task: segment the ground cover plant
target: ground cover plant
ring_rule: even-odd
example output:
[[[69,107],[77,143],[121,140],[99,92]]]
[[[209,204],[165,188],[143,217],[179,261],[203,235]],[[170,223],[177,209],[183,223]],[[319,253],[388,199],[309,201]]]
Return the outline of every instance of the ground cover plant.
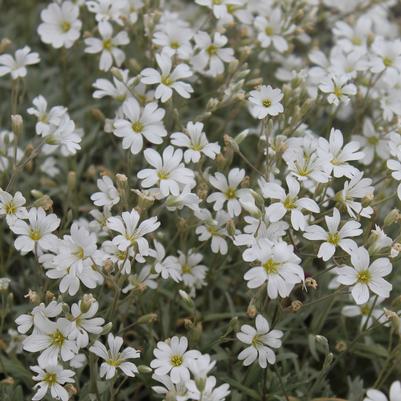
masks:
[[[117,401],[132,400],[273,401],[401,401],[401,296],[401,210],[401,6],[398,0],[97,0],[1,1],[0,11],[0,400]]]

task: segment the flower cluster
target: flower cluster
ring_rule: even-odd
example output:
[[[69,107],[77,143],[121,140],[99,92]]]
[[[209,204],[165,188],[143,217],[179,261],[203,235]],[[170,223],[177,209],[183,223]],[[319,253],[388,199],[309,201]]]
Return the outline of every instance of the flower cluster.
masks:
[[[14,16],[17,5],[5,11],[4,25],[11,37],[20,31],[27,46],[14,47],[22,38],[0,38],[0,83],[4,93],[0,124],[0,367],[6,378],[0,382],[0,393],[25,399],[98,400],[148,399],[216,401],[250,399],[313,400],[317,399],[382,400],[400,401],[399,370],[401,222],[401,75],[400,6],[396,0],[206,0],[162,2],[135,0],[52,0],[43,5],[21,0],[32,15],[32,36]],[[28,389],[33,371],[34,388]]]

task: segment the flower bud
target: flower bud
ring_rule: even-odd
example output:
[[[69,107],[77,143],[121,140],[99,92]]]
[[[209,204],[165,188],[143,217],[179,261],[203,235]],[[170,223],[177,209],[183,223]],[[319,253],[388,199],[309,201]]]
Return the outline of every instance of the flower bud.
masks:
[[[137,366],[139,373],[144,374],[152,373],[154,371],[151,368],[145,365],[141,365]]]
[[[383,309],[385,315],[390,322],[392,327],[396,333],[400,334],[401,336],[400,327],[400,318],[397,313],[386,308]]]
[[[55,294],[52,292],[48,290],[47,290],[45,294],[45,302],[48,303],[56,299]]]
[[[253,303],[254,300],[252,299],[250,304],[248,306],[247,311],[247,315],[251,318],[255,318],[255,317],[257,313],[257,309],[255,305]]]
[[[104,123],[106,118],[102,111],[98,108],[91,108],[90,111],[91,115],[93,116],[95,120],[100,121],[102,123]]]
[[[140,324],[150,324],[156,321],[157,321],[158,317],[159,316],[155,313],[150,313],[145,315],[144,315],[138,318],[137,323]]]
[[[44,195],[42,196],[34,202],[33,201],[33,206],[36,207],[40,207],[47,211],[51,210],[53,207],[53,202],[51,198],[47,195]]]
[[[9,288],[10,282],[11,284],[11,279],[10,279],[6,277],[2,277],[1,279],[0,277],[0,292],[4,292],[8,290]]]
[[[348,347],[346,342],[342,340],[340,340],[336,342],[335,348],[337,352],[341,353],[346,351]]]
[[[400,211],[397,209],[392,209],[387,215],[384,220],[384,226],[388,226],[393,224],[399,222],[401,217]]]
[[[18,138],[22,135],[23,129],[23,119],[21,115],[17,114],[13,115],[11,115],[11,123],[12,131],[17,138]]]
[[[11,40],[7,38],[3,38],[0,42],[0,54],[5,52],[12,44],[12,42]]]
[[[76,188],[76,172],[74,171],[69,171],[67,177],[67,183],[68,191],[70,192],[74,192]]]
[[[81,301],[80,305],[80,309],[82,313],[86,313],[90,308],[93,303],[96,302],[96,301],[92,294],[84,294]]]
[[[236,231],[236,228],[234,220],[231,219],[227,221],[226,226],[227,231],[230,236],[234,236]]]
[[[108,334],[111,330],[113,325],[112,322],[110,322],[105,325],[104,325],[100,334],[100,335],[104,335]]]

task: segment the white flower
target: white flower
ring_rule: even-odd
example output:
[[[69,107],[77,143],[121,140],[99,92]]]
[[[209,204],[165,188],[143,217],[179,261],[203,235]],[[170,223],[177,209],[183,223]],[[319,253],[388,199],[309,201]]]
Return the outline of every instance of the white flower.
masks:
[[[387,299],[393,286],[382,278],[391,273],[392,266],[388,258],[379,258],[370,264],[370,259],[368,251],[364,247],[360,247],[352,250],[351,259],[352,267],[346,265],[336,269],[337,279],[341,284],[352,286],[352,295],[355,301],[358,305],[367,303],[369,299],[369,290],[378,295]]]
[[[209,8],[213,11],[214,16],[218,19],[223,18],[223,19],[227,17],[229,15],[228,11],[228,7],[231,6],[235,5],[239,5],[241,4],[240,0],[195,0],[196,3],[200,5],[205,6]]]
[[[100,334],[102,331],[102,326],[105,322],[103,318],[98,317],[94,317],[98,311],[99,305],[97,301],[91,300],[88,308],[81,300],[79,303],[74,303],[71,307],[72,323],[72,330],[70,336],[71,339],[75,340],[79,348],[86,348],[89,342],[89,338],[88,333],[96,334]]]
[[[67,383],[73,383],[75,379],[71,378],[76,374],[71,370],[65,369],[60,365],[50,365],[45,367],[37,366],[31,366],[30,369],[37,374],[32,379],[37,382],[34,387],[37,391],[31,400],[36,401],[43,399],[49,390],[53,399],[57,399],[63,401],[68,401],[69,395],[67,390],[62,386]]]
[[[398,181],[401,181],[401,161],[391,159],[387,161],[387,166],[392,172],[391,174],[394,179]],[[398,186],[397,191],[398,198],[401,200],[401,182]]]
[[[250,112],[254,118],[261,119],[265,119],[268,115],[275,116],[284,111],[282,104],[279,102],[283,99],[283,95],[280,89],[273,89],[270,85],[268,86],[263,85],[259,89],[251,91],[249,99],[249,106]]]
[[[256,316],[255,323],[256,329],[249,325],[242,325],[241,330],[237,335],[238,339],[249,346],[242,351],[238,356],[238,359],[243,361],[244,366],[249,366],[257,359],[259,364],[262,369],[267,368],[267,363],[274,364],[276,360],[276,356],[272,348],[277,349],[281,347],[282,343],[281,339],[283,335],[283,332],[279,330],[271,330],[268,321],[260,314]]]
[[[357,199],[361,199],[369,195],[373,195],[374,189],[372,185],[372,179],[368,178],[363,178],[363,172],[358,171],[350,177],[350,181],[345,181],[343,190],[336,194],[336,200],[342,203],[346,208],[348,213],[352,218],[356,218],[358,214],[364,217],[369,218],[373,212],[373,208],[369,206],[363,208],[361,202],[354,201]]]
[[[332,77],[324,78],[318,88],[324,93],[328,94],[327,99],[328,103],[337,106],[341,103],[348,103],[350,99],[349,97],[356,95],[357,89],[355,85],[351,83],[348,83],[349,79],[348,75],[337,76],[333,75]]]
[[[98,28],[101,38],[102,39],[94,38],[89,38],[85,39],[86,48],[84,52],[92,54],[101,53],[99,64],[100,71],[108,71],[112,66],[114,61],[117,67],[121,66],[125,59],[125,53],[117,47],[129,44],[128,34],[124,31],[119,32],[116,36],[113,37],[113,29],[111,24],[107,21],[102,21],[98,23]]]
[[[281,186],[273,182],[268,182],[263,178],[259,178],[259,184],[263,197],[278,200],[266,208],[266,214],[271,222],[276,222],[281,220],[287,213],[291,213],[291,224],[295,230],[304,230],[306,226],[306,218],[302,212],[302,208],[317,214],[320,210],[318,204],[313,200],[305,197],[301,198],[297,197],[300,191],[300,185],[296,179],[291,176],[287,176],[286,181],[288,188],[288,195]]]
[[[153,374],[152,378],[162,384],[164,386],[157,385],[159,386],[152,386],[152,390],[164,397],[164,401],[170,398],[173,400],[181,401],[185,401],[189,400],[189,396],[187,388],[185,382],[173,383],[169,375],[161,375]]]
[[[32,104],[33,102],[34,107],[30,107],[27,111],[28,113],[37,117],[36,132],[38,135],[45,136],[49,133],[51,126],[59,126],[63,118],[67,112],[66,108],[62,106],[58,106],[52,107],[48,112],[47,107],[48,105],[46,100],[41,94],[33,99]]]
[[[172,60],[165,54],[156,54],[156,60],[161,72],[152,68],[146,68],[141,73],[142,77],[141,82],[147,85],[157,84],[158,85],[155,92],[155,98],[160,99],[163,103],[170,99],[173,94],[173,89],[181,96],[185,98],[190,98],[190,94],[194,91],[190,84],[181,81],[181,79],[191,77],[193,73],[187,64],[178,64],[172,71]]]
[[[401,382],[399,381],[394,381],[391,386],[390,389],[389,398],[387,398],[385,394],[382,392],[378,390],[374,389],[368,389],[367,392],[366,396],[363,401],[401,401]]]
[[[180,192],[180,186],[190,185],[194,185],[194,174],[192,170],[185,168],[182,162],[183,153],[181,149],[174,150],[173,146],[167,146],[164,150],[162,156],[156,151],[152,149],[146,149],[144,152],[145,159],[154,169],[144,169],[138,172],[137,177],[142,180],[141,185],[144,188],[150,188],[156,185],[159,187],[162,196],[166,197],[170,194],[178,196]]]
[[[132,359],[139,358],[139,351],[131,347],[125,347],[121,353],[120,350],[123,344],[123,340],[122,337],[116,336],[115,337],[110,332],[107,339],[109,350],[99,341],[96,341],[88,350],[104,360],[100,368],[100,377],[105,376],[105,379],[108,380],[114,377],[118,368],[127,376],[134,377],[138,370],[135,364],[127,360]]]
[[[80,272],[84,269],[84,265],[91,262],[90,259],[94,254],[97,248],[96,242],[97,240],[95,233],[91,233],[84,227],[80,226],[76,223],[73,223],[70,230],[71,235],[64,235],[63,240],[58,241],[58,250],[53,252],[57,253],[54,260],[60,270],[67,268],[72,268]]]
[[[179,132],[173,133],[171,136],[171,143],[176,146],[188,148],[184,153],[185,164],[191,162],[196,163],[200,160],[202,153],[211,159],[215,159],[216,155],[220,152],[220,146],[216,143],[209,143],[205,132],[203,132],[204,124],[199,122],[194,123],[192,122],[188,122],[186,128],[185,133]]]
[[[143,221],[138,225],[140,217],[139,213],[134,209],[130,212],[123,212],[121,216],[108,218],[107,223],[107,227],[111,230],[115,231],[120,234],[113,238],[113,243],[122,251],[126,251],[129,247],[135,251],[135,256],[139,261],[143,261],[143,256],[147,256],[149,253],[149,246],[148,242],[144,237],[145,235],[157,230],[161,223],[157,221],[157,217],[152,217]]]
[[[24,255],[32,251],[40,254],[43,250],[47,250],[52,248],[53,243],[57,238],[52,232],[56,230],[60,223],[60,219],[54,214],[46,215],[46,212],[41,208],[31,208],[28,213],[28,217],[29,223],[28,223],[18,218],[10,227],[11,231],[19,236],[14,243],[15,248]]]
[[[194,253],[193,250],[188,250],[190,251],[186,254],[178,250],[179,255],[178,258],[171,258],[168,261],[166,260],[165,264],[173,264],[178,265],[178,269],[180,272],[180,277],[184,284],[192,290],[192,294],[194,294],[195,289],[198,289],[205,285],[205,279],[207,271],[208,270],[206,266],[200,264],[203,258],[203,255],[199,253]]]
[[[96,206],[106,206],[111,207],[119,203],[120,197],[118,191],[115,187],[111,178],[107,176],[105,176],[97,180],[97,185],[100,191],[95,193],[91,195],[91,199]]]
[[[195,400],[210,401],[224,401],[230,393],[229,386],[228,384],[223,384],[217,387],[216,386],[216,379],[214,376],[210,376],[203,381],[198,384],[196,381],[192,380],[188,383],[186,385],[190,395],[191,399]]]
[[[167,132],[163,124],[163,120],[165,112],[162,108],[158,108],[157,102],[147,103],[143,109],[135,98],[129,98],[122,105],[122,110],[124,118],[118,118],[114,121],[113,128],[114,135],[123,138],[122,145],[123,149],[130,149],[132,154],[137,154],[143,149],[143,137],[153,144],[160,144],[164,141],[162,138],[166,136]]]
[[[379,73],[385,70],[396,70],[401,71],[401,40],[386,41],[382,38],[377,38],[372,45],[373,56],[371,62],[371,71],[375,73]]]
[[[26,46],[24,48],[20,49],[15,52],[15,57],[10,56],[12,55],[6,54],[0,55],[0,77],[7,74],[11,74],[12,79],[22,78],[27,75],[27,70],[26,66],[36,64],[40,62],[39,54],[35,52],[31,53],[30,47]]]
[[[132,96],[130,89],[133,86],[135,79],[129,77],[129,70],[119,70],[119,79],[113,75],[112,82],[104,78],[98,79],[94,82],[93,87],[96,89],[92,96],[97,99],[109,96],[118,101],[123,102],[127,98]]]
[[[63,1],[60,5],[54,2],[48,5],[41,13],[41,18],[43,22],[38,26],[38,32],[43,42],[51,45],[55,48],[59,48],[63,47],[68,48],[72,47],[74,43],[79,37],[82,24],[78,17],[79,17],[79,7],[75,5],[70,1]]]
[[[166,208],[170,211],[181,210],[184,206],[189,208],[195,211],[199,209],[200,198],[196,194],[191,192],[191,185],[186,185],[182,190],[179,195],[175,196],[173,195],[169,195],[165,203]]]
[[[227,37],[217,32],[214,35],[212,40],[208,33],[200,31],[194,37],[196,43],[196,47],[199,51],[192,59],[192,64],[195,69],[207,75],[214,77],[224,73],[224,63],[229,63],[235,60],[233,49],[224,47],[228,41]]]
[[[350,165],[347,161],[361,160],[364,156],[364,152],[359,151],[360,147],[359,143],[355,141],[348,142],[343,148],[344,141],[342,132],[340,130],[332,128],[330,134],[329,141],[321,137],[319,139],[319,147],[318,151],[319,157],[326,161],[327,165],[327,173],[333,173],[334,177],[339,178],[345,176],[349,179],[359,171],[356,168]]]
[[[38,358],[39,365],[47,366],[50,365],[56,365],[60,356],[63,361],[70,361],[78,351],[78,348],[76,342],[70,339],[72,328],[71,322],[64,318],[59,318],[56,323],[40,315],[40,319],[35,320],[35,325],[40,331],[32,334],[24,340],[23,349],[29,352],[42,352]]]
[[[388,135],[383,135],[376,130],[370,118],[365,118],[363,125],[363,135],[355,135],[351,138],[359,143],[364,154],[364,156],[359,162],[365,165],[370,165],[374,159],[376,153],[382,160],[387,160],[390,154],[390,139]]]
[[[214,192],[207,197],[207,202],[213,202],[214,204],[213,209],[217,211],[222,209],[227,200],[227,211],[231,217],[239,216],[241,212],[242,208],[240,201],[249,202],[254,202],[253,198],[249,189],[242,188],[238,189],[239,185],[245,176],[245,169],[233,168],[229,173],[227,179],[222,173],[218,172],[208,178],[213,187],[219,190],[218,192]]]
[[[191,41],[193,35],[192,30],[185,27],[181,27],[171,23],[166,25],[162,27],[162,30],[155,32],[152,40],[154,44],[161,47],[162,51],[161,52],[166,54],[168,57],[172,57],[175,55],[182,60],[188,60],[191,56],[193,52],[192,48]]]
[[[362,234],[361,223],[352,220],[348,221],[339,229],[341,217],[337,208],[333,208],[333,217],[325,216],[325,219],[328,230],[327,232],[321,227],[317,225],[313,225],[306,227],[304,237],[310,240],[323,240],[324,242],[320,245],[318,255],[316,255],[325,261],[329,260],[334,255],[335,251],[338,246],[348,253],[351,253],[353,249],[357,248],[357,244],[348,237],[355,237]]]
[[[200,352],[196,350],[187,350],[188,345],[188,341],[186,337],[179,337],[175,336],[170,339],[172,340],[160,341],[157,344],[157,348],[154,349],[153,353],[156,359],[152,359],[150,366],[154,369],[154,373],[161,376],[169,374],[172,382],[176,384],[181,381],[185,382],[189,381],[190,377],[189,365],[193,359],[199,358]]]
[[[25,205],[26,201],[22,194],[19,191],[14,194],[14,196],[5,191],[0,188],[0,217],[5,216],[8,225],[13,225],[17,219],[25,219],[28,217],[28,213],[26,209],[23,205]]]
[[[249,262],[257,260],[258,264],[245,273],[244,278],[248,282],[247,285],[250,288],[258,288],[267,282],[267,293],[270,299],[275,299],[279,296],[283,298],[288,296],[296,284],[304,281],[304,273],[300,264],[301,260],[293,251],[293,246],[289,245],[284,242],[273,243],[265,239],[259,248],[250,248],[243,253],[244,260]]]
[[[259,33],[257,37],[263,49],[264,48],[268,48],[272,44],[277,51],[281,53],[285,52],[288,48],[288,44],[286,39],[284,38],[282,26],[284,22],[280,8],[275,8],[269,13],[269,17],[260,16],[256,17],[254,22],[255,26]]]
[[[79,143],[81,142],[81,138],[75,126],[74,121],[70,118],[68,114],[63,115],[59,125],[51,125],[48,130],[44,136],[46,145],[44,145],[43,150],[45,154],[50,154],[58,150],[59,150],[62,155],[66,157],[68,156],[75,155],[77,151],[81,149]]]
[[[342,307],[341,314],[347,317],[361,316],[360,328],[367,328],[371,327],[374,321],[377,320],[382,323],[385,323],[387,319],[383,312],[383,310],[375,307],[383,300],[379,298],[376,302],[376,298],[371,298],[366,304],[358,305],[349,305]]]

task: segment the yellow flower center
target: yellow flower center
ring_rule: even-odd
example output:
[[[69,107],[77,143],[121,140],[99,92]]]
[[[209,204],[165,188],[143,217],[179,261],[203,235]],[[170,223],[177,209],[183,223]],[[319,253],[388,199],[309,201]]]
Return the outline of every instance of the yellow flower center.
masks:
[[[378,144],[379,140],[379,138],[374,136],[370,137],[369,138],[368,136],[367,141],[370,145],[374,145]]]
[[[5,208],[6,214],[10,214],[12,215],[16,213],[17,209],[17,208],[13,202],[11,201],[5,204]]]
[[[80,247],[76,250],[77,251],[73,253],[75,257],[76,256],[79,259],[83,259],[84,257],[84,251],[82,247]]]
[[[196,151],[201,151],[203,148],[204,147],[200,144],[193,144],[192,147],[193,150]]]
[[[112,40],[110,39],[105,39],[103,42],[103,48],[107,50],[111,50],[112,48]]]
[[[334,89],[334,93],[336,96],[337,97],[341,97],[343,94],[343,92],[341,87],[335,86]]]
[[[61,24],[61,28],[63,32],[68,32],[71,28],[71,23],[67,21],[65,21]]]
[[[387,67],[389,67],[393,65],[393,60],[388,57],[385,57],[383,60],[384,65]]]
[[[127,256],[127,252],[119,251],[117,251],[116,255],[119,260],[125,260],[126,256]]]
[[[137,121],[132,124],[132,128],[135,133],[140,133],[142,132],[144,127],[143,123],[139,122],[141,121]]]
[[[177,41],[173,41],[172,43],[171,41],[170,47],[173,49],[177,49],[181,46],[180,45]]]
[[[257,348],[259,346],[263,345],[263,343],[261,339],[261,336],[257,334],[253,337],[253,338],[251,343],[253,347]]]
[[[210,44],[206,50],[210,57],[211,56],[216,54],[218,49],[216,45],[211,44],[211,46]]]
[[[269,26],[265,28],[265,34],[268,36],[272,36],[274,32],[273,28]]]
[[[65,338],[63,334],[58,330],[56,330],[56,332],[51,335],[52,340],[52,344],[58,346],[56,347],[61,347],[63,344],[65,340]]]
[[[262,266],[266,272],[266,273],[270,274],[274,274],[278,273],[279,265],[280,264],[271,259],[270,259],[266,261]]]
[[[236,190],[233,188],[228,188],[228,189],[225,193],[226,198],[229,199],[235,199],[236,195]]]
[[[371,278],[371,274],[369,270],[364,270],[359,272],[358,272],[357,276],[357,280],[358,282],[363,284],[367,284],[370,282]]]
[[[168,179],[169,175],[169,173],[167,171],[161,170],[159,171],[158,171],[157,175],[160,180]]]
[[[361,314],[365,316],[368,316],[370,314],[370,310],[371,310],[370,306],[366,304],[366,305],[361,306],[360,311],[361,309]]]
[[[337,245],[338,245],[339,241],[340,241],[340,237],[338,233],[329,233],[327,240],[330,244]]]
[[[163,78],[162,76],[161,83],[167,86],[169,86],[173,83],[172,79],[168,76],[164,76]]]
[[[184,264],[182,267],[182,273],[186,274],[190,274],[192,270],[191,271],[191,267],[187,264]]]
[[[296,206],[295,201],[292,197],[288,196],[284,201],[283,204],[286,209],[294,209]]]
[[[183,361],[183,359],[181,355],[173,355],[170,360],[173,366],[177,367],[181,365],[182,365]]]
[[[263,106],[267,108],[271,106],[272,104],[271,100],[269,99],[264,99],[262,102]]]
[[[106,363],[111,366],[116,367],[118,367],[121,363],[123,361],[116,359],[109,359],[105,361],[107,362]]]
[[[56,384],[57,382],[57,375],[54,373],[46,373],[43,379],[49,386],[52,386]]]
[[[33,241],[37,241],[41,239],[41,233],[39,229],[31,229],[30,232],[30,237]]]
[[[356,36],[355,35],[352,39],[352,44],[356,45],[357,46],[361,45],[362,43],[362,42],[361,38],[360,38]]]

